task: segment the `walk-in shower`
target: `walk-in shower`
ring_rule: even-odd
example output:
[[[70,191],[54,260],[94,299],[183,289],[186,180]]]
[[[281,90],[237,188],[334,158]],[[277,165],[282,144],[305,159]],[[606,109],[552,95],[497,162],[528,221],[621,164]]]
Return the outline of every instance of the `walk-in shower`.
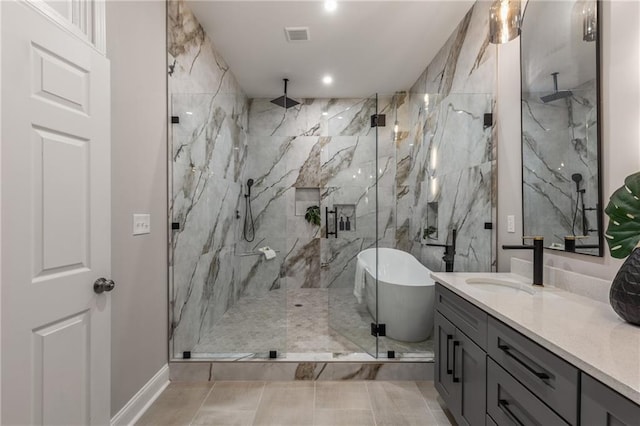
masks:
[[[495,266],[495,148],[492,121],[485,118],[493,111],[493,50],[483,45],[487,7],[473,7],[420,77],[397,92],[363,97],[348,96],[288,98],[286,79],[284,95],[278,98],[279,76],[270,77],[277,86],[273,92],[248,96],[223,58],[189,9],[191,3],[171,0],[168,4],[168,26],[170,126],[170,359],[175,360],[226,360],[278,358],[293,361],[367,361],[390,358],[425,362],[434,358],[428,320],[430,285],[404,292],[405,302],[396,298],[395,286],[428,282],[428,271],[491,271]],[[398,261],[380,262],[380,249],[391,249],[403,259],[414,259],[416,275],[400,282],[380,269],[398,267]],[[404,312],[402,330],[419,330],[408,334],[396,331],[395,312]],[[358,275],[358,254],[367,253],[366,273]],[[389,291],[379,291],[379,277],[385,276]],[[282,70],[295,83],[304,80],[293,72]],[[357,283],[366,285],[359,299]],[[390,336],[386,334],[387,323],[393,324]]]
[[[371,306],[371,287],[368,291],[369,304],[354,295],[359,253],[368,249],[393,248],[410,253],[431,270],[442,271],[448,265],[439,246],[447,244],[456,233],[456,271],[491,271],[493,266],[492,231],[484,225],[493,221],[494,209],[492,190],[494,168],[491,129],[484,126],[483,115],[492,109],[492,97],[484,95],[397,94],[358,99],[308,99],[291,114],[265,99],[246,100],[246,117],[231,122],[238,100],[234,94],[172,94],[171,114],[180,117],[172,127],[172,222],[177,223],[172,235],[172,315],[171,354],[174,359],[238,359],[242,358],[333,359],[360,353],[375,357],[431,359],[433,355],[432,338],[410,343],[392,339],[380,329],[379,312]],[[402,131],[400,139],[392,126],[378,126],[385,115],[396,117]],[[320,212],[320,224],[308,219],[306,214],[311,206]],[[372,281],[375,302],[380,304],[377,279]],[[267,245],[276,255],[270,259],[260,250]],[[385,308],[389,317],[389,300]]]

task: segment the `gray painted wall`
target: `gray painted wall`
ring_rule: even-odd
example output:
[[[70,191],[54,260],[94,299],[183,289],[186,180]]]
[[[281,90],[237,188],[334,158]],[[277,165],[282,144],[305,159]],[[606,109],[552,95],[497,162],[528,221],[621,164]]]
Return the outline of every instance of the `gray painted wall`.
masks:
[[[111,2],[107,3],[107,55],[111,61],[112,115],[112,275],[117,285],[112,294],[112,355],[111,412],[113,417],[167,362],[168,345],[167,324],[168,320],[167,273],[167,147],[165,16],[165,2]],[[151,234],[132,237],[132,213],[151,213]]]

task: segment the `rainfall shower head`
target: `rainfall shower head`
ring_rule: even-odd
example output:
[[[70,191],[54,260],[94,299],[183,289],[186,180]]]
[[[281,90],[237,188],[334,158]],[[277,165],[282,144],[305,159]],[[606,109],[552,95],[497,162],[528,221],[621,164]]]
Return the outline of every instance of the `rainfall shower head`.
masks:
[[[558,84],[557,79],[559,72],[555,72],[551,74],[553,78],[554,86],[554,93],[539,98],[545,103],[551,102],[559,99],[563,99],[572,96],[572,92],[569,90],[564,90],[558,91]]]
[[[284,83],[284,96],[279,97],[273,100],[271,100],[271,102],[277,105],[286,109],[293,107],[299,104],[299,102],[287,97],[287,84],[289,80],[287,78],[283,79]]]

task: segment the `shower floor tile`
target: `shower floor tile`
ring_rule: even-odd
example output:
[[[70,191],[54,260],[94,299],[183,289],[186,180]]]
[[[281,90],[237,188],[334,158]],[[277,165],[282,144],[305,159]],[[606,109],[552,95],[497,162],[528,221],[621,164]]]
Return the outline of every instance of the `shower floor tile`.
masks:
[[[265,294],[243,296],[211,329],[203,331],[201,340],[192,351],[196,357],[200,354],[259,354],[265,356],[271,350],[276,350],[280,353],[332,353],[339,355],[364,352],[375,353],[377,340],[370,334],[370,324],[374,321],[363,304],[358,304],[350,289],[314,289],[282,289],[271,291]],[[378,341],[378,349],[381,355],[386,356],[387,351],[394,351],[399,355],[429,357],[433,354],[433,340],[415,343],[400,342],[382,336]]]

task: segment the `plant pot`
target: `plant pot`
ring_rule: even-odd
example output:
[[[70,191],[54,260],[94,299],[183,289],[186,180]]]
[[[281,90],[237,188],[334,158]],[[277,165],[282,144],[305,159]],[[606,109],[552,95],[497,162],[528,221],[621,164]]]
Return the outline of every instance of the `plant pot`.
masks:
[[[610,303],[616,313],[627,322],[640,326],[640,248],[635,248],[625,261],[613,281],[609,294]]]

